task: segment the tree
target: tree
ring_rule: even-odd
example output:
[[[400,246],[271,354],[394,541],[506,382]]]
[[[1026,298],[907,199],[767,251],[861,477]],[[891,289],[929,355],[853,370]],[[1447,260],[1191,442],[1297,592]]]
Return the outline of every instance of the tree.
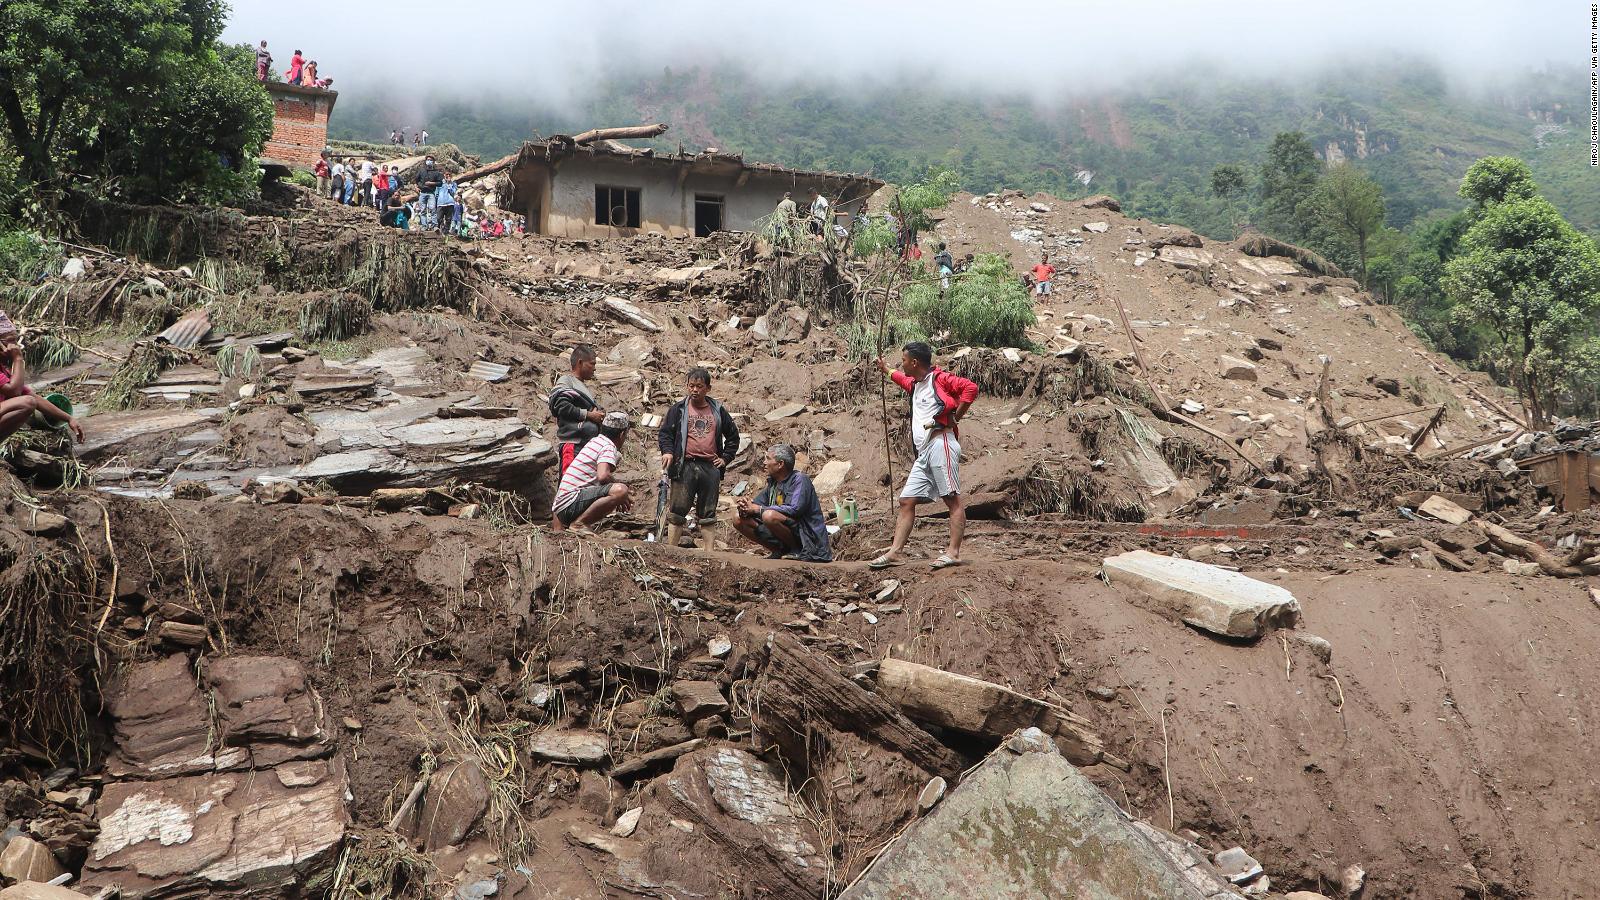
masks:
[[[1302,241],[1308,236],[1311,227],[1301,206],[1315,190],[1322,166],[1309,142],[1301,132],[1284,132],[1276,135],[1270,147],[1261,171],[1260,195],[1262,203],[1261,221],[1264,231],[1289,241]]]
[[[1235,211],[1235,198],[1242,196],[1246,188],[1246,176],[1242,167],[1235,164],[1223,164],[1214,168],[1210,177],[1210,190],[1213,195],[1222,200],[1229,213],[1230,225],[1235,231],[1238,227],[1238,218]]]
[[[1487,200],[1478,219],[1460,239],[1459,254],[1445,265],[1444,289],[1454,305],[1453,314],[1464,322],[1490,328],[1497,343],[1488,362],[1505,370],[1532,415],[1535,426],[1545,426],[1557,405],[1557,387],[1578,385],[1600,352],[1595,323],[1600,311],[1600,251],[1591,239],[1574,229],[1546,199],[1536,196],[1519,196],[1515,189],[1502,201]]]
[[[1348,163],[1341,163],[1330,168],[1317,183],[1316,189],[1306,203],[1306,209],[1320,225],[1335,235],[1353,244],[1356,250],[1363,288],[1366,288],[1367,249],[1369,240],[1384,226],[1384,205],[1381,187],[1364,173]]]
[[[1459,192],[1460,196],[1473,202],[1480,209],[1488,204],[1532,197],[1537,194],[1537,186],[1527,165],[1520,159],[1513,157],[1487,157],[1479,160],[1471,166],[1463,179]]]
[[[6,0],[0,4],[0,115],[20,163],[20,178],[34,184],[50,182],[63,173],[109,177],[134,176],[159,181],[160,196],[171,196],[172,180],[219,173],[224,155],[236,163],[256,151],[270,129],[271,104],[237,53],[216,44],[228,10],[224,0]]]

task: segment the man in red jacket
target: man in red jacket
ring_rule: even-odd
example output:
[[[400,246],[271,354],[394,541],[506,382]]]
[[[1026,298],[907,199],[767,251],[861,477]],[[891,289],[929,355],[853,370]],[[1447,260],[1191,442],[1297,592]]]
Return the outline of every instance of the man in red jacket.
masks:
[[[950,512],[950,538],[946,551],[932,564],[935,570],[958,564],[965,517],[959,485],[960,444],[958,423],[978,396],[976,383],[932,366],[932,347],[920,341],[905,345],[899,371],[893,371],[881,357],[876,360],[880,370],[911,396],[911,433],[918,454],[901,493],[892,547],[868,564],[875,570],[899,564],[900,554],[914,524],[916,504],[920,499],[942,499]]]

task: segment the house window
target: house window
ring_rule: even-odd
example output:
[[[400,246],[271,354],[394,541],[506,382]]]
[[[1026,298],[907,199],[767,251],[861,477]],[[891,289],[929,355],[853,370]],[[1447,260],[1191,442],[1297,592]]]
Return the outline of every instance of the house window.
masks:
[[[724,198],[720,195],[695,194],[695,233],[697,237],[706,237],[724,228]]]
[[[640,188],[597,186],[595,190],[595,224],[617,227],[637,228],[641,225],[640,206]]]

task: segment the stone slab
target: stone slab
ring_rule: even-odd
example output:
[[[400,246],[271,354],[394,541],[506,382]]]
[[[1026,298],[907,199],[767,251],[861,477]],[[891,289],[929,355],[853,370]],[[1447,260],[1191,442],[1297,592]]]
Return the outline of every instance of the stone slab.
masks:
[[[1139,831],[1096,786],[1056,752],[1049,739],[1033,728],[1012,738],[975,769],[928,814],[881,854],[869,869],[839,897],[843,900],[1016,900],[1046,897],[1109,898],[1142,897],[1202,900],[1207,896],[1194,888],[1161,850]]]
[[[119,782],[108,785],[98,805],[100,832],[85,863],[83,885],[86,891],[113,884],[120,886],[125,900],[154,896],[197,895],[226,888],[233,892],[270,893],[286,881],[304,881],[328,873],[351,821],[346,804],[348,781],[342,766],[335,764],[333,775],[310,787],[290,788],[269,773],[247,772],[173,778],[154,782]]]
[[[1198,628],[1228,637],[1256,639],[1272,627],[1291,627],[1298,622],[1300,611],[1299,603],[1289,591],[1235,572],[1191,560],[1168,557],[1142,550],[1136,550],[1105,559],[1102,567],[1109,582],[1130,586],[1148,598],[1155,609]]]

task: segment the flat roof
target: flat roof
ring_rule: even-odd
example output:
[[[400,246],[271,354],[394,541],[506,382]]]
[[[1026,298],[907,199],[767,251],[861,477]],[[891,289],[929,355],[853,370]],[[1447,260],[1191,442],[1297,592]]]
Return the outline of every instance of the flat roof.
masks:
[[[861,174],[796,169],[773,164],[745,161],[742,155],[711,151],[660,154],[650,148],[636,148],[614,141],[599,141],[579,145],[568,135],[555,135],[543,140],[525,142],[518,155],[517,167],[533,161],[546,162],[578,157],[627,161],[631,163],[677,168],[687,167],[694,172],[717,175],[738,175],[746,172],[835,182],[866,187],[874,191],[886,184],[881,180]]]

